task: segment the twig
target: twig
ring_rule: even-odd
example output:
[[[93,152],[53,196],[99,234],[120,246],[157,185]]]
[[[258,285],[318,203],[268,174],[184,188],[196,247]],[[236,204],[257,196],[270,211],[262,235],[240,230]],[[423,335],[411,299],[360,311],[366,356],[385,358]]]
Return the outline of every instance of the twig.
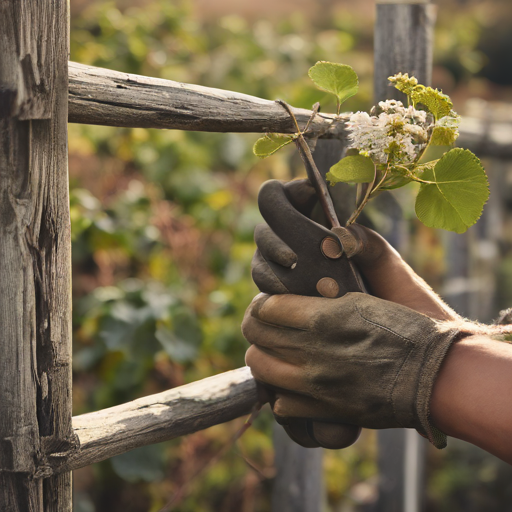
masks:
[[[374,179],[368,187],[364,198],[355,211],[348,220],[346,225],[348,226],[354,223],[368,202],[371,194],[373,192],[375,183],[377,179],[377,168],[375,164]]]
[[[303,133],[306,133],[315,117],[318,113],[320,108],[320,103],[318,102],[314,104],[312,108],[312,113],[307,123]]]
[[[304,138],[295,116],[287,103],[281,100],[276,100],[288,113],[296,125],[297,131],[296,137],[294,141],[305,166],[308,177],[316,191],[325,214],[332,227],[341,227],[331,198],[327,188],[327,186],[314,161],[309,147]],[[313,116],[316,114],[313,111]]]

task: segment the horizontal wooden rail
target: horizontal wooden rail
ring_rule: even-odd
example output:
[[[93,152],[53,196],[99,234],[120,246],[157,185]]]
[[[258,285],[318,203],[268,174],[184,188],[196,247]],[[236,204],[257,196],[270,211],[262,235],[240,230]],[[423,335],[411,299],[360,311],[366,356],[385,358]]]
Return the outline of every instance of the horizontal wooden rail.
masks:
[[[69,122],[111,126],[174,129],[215,132],[292,133],[296,131],[290,117],[283,108],[275,102],[240,93],[114,71],[70,62],[69,67]],[[329,114],[318,114],[309,131],[311,136],[330,134],[338,137],[344,133],[344,122],[334,122],[334,116]],[[308,110],[293,108],[294,112],[301,126],[305,126],[312,113]]]
[[[79,440],[79,446],[74,453],[49,455],[38,473],[42,476],[73,470],[110,458],[136,448],[168,440],[226,422],[250,413],[258,399],[256,385],[248,366],[124,404],[73,418],[73,429]]]
[[[173,129],[214,132],[293,133],[295,129],[288,114],[275,102],[240,93],[131,74],[69,62],[69,122],[87,124],[126,127]],[[512,123],[502,122],[488,123],[476,118],[463,118],[458,145],[471,149],[480,156],[490,156],[512,160]],[[334,115],[319,113],[308,132],[310,137],[334,138],[345,139],[347,115],[342,115],[338,122],[334,122]],[[293,109],[301,127],[305,126],[312,112],[304,109]]]

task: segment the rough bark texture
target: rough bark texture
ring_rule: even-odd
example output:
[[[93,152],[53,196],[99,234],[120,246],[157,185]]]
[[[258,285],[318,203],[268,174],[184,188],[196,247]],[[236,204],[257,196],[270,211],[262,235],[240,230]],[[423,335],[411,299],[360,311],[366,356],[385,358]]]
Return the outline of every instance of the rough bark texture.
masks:
[[[3,0],[0,4],[0,37],[2,53],[0,65],[0,280],[3,289],[0,298],[0,401],[2,412],[0,416],[0,511],[5,512],[65,512],[71,510],[71,476],[67,474],[55,479],[43,480],[46,462],[72,449],[74,437],[71,429],[70,234],[67,166],[67,91],[68,21],[66,1],[26,2],[19,0]]]
[[[232,420],[241,416],[249,414],[258,400],[256,384],[248,367],[239,369],[202,380],[161,393],[142,398],[128,403],[73,418],[73,428],[80,441],[80,448],[69,459],[63,460],[61,464],[55,458],[52,470],[58,473],[75,469],[101,461],[139,447],[168,440]]]
[[[160,128],[215,132],[294,133],[296,129],[287,112],[276,102],[234,92],[119,72],[70,62],[69,67],[69,122],[125,127]],[[339,130],[344,131],[344,122],[333,124],[333,115],[316,115],[310,130],[311,135],[320,135],[328,131],[337,134]],[[293,109],[300,125],[304,127],[311,115],[311,110]]]

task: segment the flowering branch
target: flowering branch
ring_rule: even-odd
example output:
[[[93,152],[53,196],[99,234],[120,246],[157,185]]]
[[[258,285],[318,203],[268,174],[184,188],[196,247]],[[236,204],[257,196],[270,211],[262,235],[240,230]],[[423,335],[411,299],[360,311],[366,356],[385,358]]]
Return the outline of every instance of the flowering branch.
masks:
[[[489,195],[487,176],[478,158],[469,151],[458,148],[450,149],[458,138],[459,118],[449,97],[438,90],[418,84],[417,79],[401,73],[388,79],[407,96],[407,108],[401,101],[391,100],[381,102],[369,112],[352,112],[348,125],[350,143],[348,155],[332,167],[326,177],[332,186],[339,182],[358,184],[356,209],[348,220],[348,224],[355,222],[367,203],[381,191],[399,188],[413,181],[422,184],[416,200],[416,212],[420,220],[429,227],[442,228],[460,233],[465,231],[478,220]],[[358,91],[358,79],[353,69],[346,65],[320,62],[309,70],[309,75],[318,87],[335,95],[337,102],[337,116],[343,102]],[[266,157],[291,142],[296,143],[310,175],[312,158],[308,157],[309,148],[304,140],[297,124],[298,133],[293,136],[269,134],[256,142],[254,151],[257,156]],[[437,160],[429,160],[429,149],[434,146],[444,147],[444,156]],[[363,199],[359,201],[363,186],[366,190]],[[319,195],[323,204],[325,197],[323,191]]]

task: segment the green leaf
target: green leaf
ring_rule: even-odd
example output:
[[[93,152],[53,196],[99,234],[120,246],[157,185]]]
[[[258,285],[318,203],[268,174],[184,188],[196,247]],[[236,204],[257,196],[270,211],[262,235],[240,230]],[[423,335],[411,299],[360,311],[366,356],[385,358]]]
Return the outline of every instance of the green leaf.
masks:
[[[458,130],[452,128],[440,126],[436,126],[433,131],[432,135],[431,144],[437,146],[449,146],[455,143],[459,136]]]
[[[393,190],[404,186],[410,183],[413,180],[407,176],[399,175],[388,177],[379,189],[380,190]]]
[[[419,165],[412,170],[413,174],[418,178],[428,180],[430,179],[425,178],[426,172],[429,177],[432,176],[432,172],[435,167],[441,158],[445,153],[439,157],[440,158],[423,163]]]
[[[434,116],[436,120],[440,119],[451,114],[453,108],[453,104],[449,96],[446,95],[437,89],[434,89],[430,87],[426,87],[422,85],[418,85],[414,89],[410,96],[415,107],[418,103],[425,106]]]
[[[359,86],[358,76],[350,66],[328,62],[320,61],[310,68],[308,74],[315,84],[321,89],[334,94],[338,97],[339,104],[341,104],[358,92]]]
[[[355,156],[347,156],[331,167],[330,172],[326,174],[326,179],[333,185],[339,182],[356,183],[370,183],[374,180],[375,174],[375,165],[371,159],[371,158],[360,155]]]
[[[260,158],[264,158],[270,156],[276,152],[283,147],[294,141],[294,137],[289,135],[275,134],[267,134],[264,136],[257,140],[253,147],[253,151],[256,156]]]
[[[468,150],[457,148],[445,154],[433,168],[427,168],[422,176],[423,180],[435,182],[431,184],[422,184],[421,188],[416,201],[416,215],[427,227],[440,228],[459,233],[463,233],[478,220],[481,215],[483,207],[489,196],[489,187],[487,177],[479,159]]]

